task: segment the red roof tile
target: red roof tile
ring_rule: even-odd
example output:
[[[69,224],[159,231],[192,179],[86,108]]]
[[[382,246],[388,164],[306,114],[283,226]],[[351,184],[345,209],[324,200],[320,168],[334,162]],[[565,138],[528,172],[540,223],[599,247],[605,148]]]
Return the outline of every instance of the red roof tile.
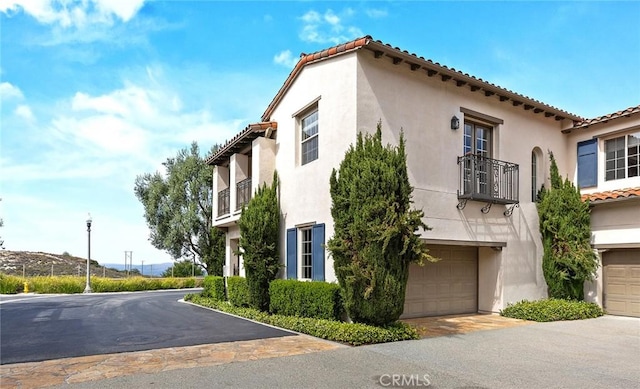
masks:
[[[233,154],[239,151],[246,146],[257,137],[271,129],[271,131],[277,130],[277,122],[261,122],[259,123],[249,124],[245,129],[228,141],[213,154],[204,161],[209,165],[215,165],[230,157]]]
[[[363,48],[373,51],[376,57],[380,57],[384,54],[394,59],[394,63],[406,62],[413,71],[420,69],[425,70],[430,77],[440,74],[443,81],[455,81],[458,86],[469,85],[473,91],[479,90],[484,92],[486,96],[497,95],[501,101],[511,101],[514,106],[521,106],[525,109],[538,113],[544,112],[546,117],[554,117],[558,120],[569,119],[575,122],[585,122],[584,118],[523,95],[514,92],[457,70],[432,61],[376,40],[367,35],[349,42],[310,54],[301,54],[300,59],[261,117],[263,121],[268,121],[275,108],[303,68],[308,64]]]
[[[640,197],[640,186],[635,188],[630,188],[608,191],[598,192],[596,193],[584,194],[581,196],[581,200],[584,201],[588,200],[593,203],[602,201],[611,200],[618,200],[628,198]]]
[[[609,114],[601,116],[591,119],[586,119],[582,121],[575,124],[573,128],[574,129],[584,128],[595,124],[608,122],[608,121],[625,117],[640,113],[640,105],[634,107],[630,107],[626,109]]]

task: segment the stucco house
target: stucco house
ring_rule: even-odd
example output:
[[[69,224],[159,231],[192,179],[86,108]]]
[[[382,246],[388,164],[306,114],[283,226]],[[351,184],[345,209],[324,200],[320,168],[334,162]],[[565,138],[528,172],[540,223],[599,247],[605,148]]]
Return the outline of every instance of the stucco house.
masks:
[[[640,177],[638,173],[638,141],[640,137],[640,106],[608,116],[589,120],[384,43],[367,36],[322,51],[303,55],[257,123],[249,125],[206,161],[214,167],[214,226],[226,230],[226,275],[244,275],[241,257],[236,256],[239,234],[237,223],[241,210],[259,185],[270,182],[275,169],[280,176],[281,224],[281,256],[284,266],[283,277],[336,282],[331,258],[324,246],[333,233],[329,179],[332,169],[337,168],[359,132],[374,132],[378,121],[382,121],[383,142],[397,144],[401,130],[405,134],[408,170],[416,207],[425,210],[424,222],[433,228],[421,235],[440,262],[411,266],[403,317],[498,311],[511,302],[546,297],[546,284],[541,270],[542,250],[535,199],[539,188],[549,180],[548,150],[553,151],[562,175],[574,179],[593,203],[594,244],[604,263],[603,271],[587,289],[589,298],[620,314],[640,316]],[[609,169],[610,161],[626,161],[625,174]]]

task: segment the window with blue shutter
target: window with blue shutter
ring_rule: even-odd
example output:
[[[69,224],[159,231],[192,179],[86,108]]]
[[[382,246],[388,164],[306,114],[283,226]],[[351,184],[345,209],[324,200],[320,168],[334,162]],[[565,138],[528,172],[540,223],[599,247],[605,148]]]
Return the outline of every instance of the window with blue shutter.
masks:
[[[286,237],[286,273],[288,279],[297,279],[297,228],[292,228],[287,230]]]
[[[325,281],[325,265],[324,250],[325,228],[325,224],[317,224],[312,226],[312,280],[317,281]]]
[[[597,139],[590,139],[590,140],[579,142],[577,146],[578,181],[578,188],[597,186]]]

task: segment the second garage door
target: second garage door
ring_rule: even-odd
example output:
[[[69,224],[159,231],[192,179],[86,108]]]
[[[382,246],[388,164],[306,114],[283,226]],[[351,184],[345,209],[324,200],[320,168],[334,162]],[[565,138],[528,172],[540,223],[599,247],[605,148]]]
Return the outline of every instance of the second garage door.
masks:
[[[430,254],[442,260],[434,263],[426,263],[421,267],[413,263],[410,267],[405,299],[403,318],[471,313],[477,312],[478,272],[477,248],[462,246],[429,246]]]
[[[640,249],[629,249],[627,250],[614,250],[605,252],[603,256],[604,290],[604,308],[607,314],[640,317]]]

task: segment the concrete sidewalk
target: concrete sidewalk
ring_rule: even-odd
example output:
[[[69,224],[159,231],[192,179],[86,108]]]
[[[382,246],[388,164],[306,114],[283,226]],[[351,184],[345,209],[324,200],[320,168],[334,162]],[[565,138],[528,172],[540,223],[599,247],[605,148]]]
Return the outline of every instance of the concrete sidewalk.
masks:
[[[596,319],[568,322],[538,323],[494,330],[449,335],[418,340],[357,347],[339,347],[322,352],[253,360],[203,367],[165,371],[154,374],[138,374],[97,381],[92,381],[64,387],[81,389],[112,388],[194,388],[217,387],[240,388],[371,388],[394,387],[474,388],[580,388],[595,387],[618,388],[640,388],[640,370],[638,364],[640,353],[640,319],[606,316]]]

